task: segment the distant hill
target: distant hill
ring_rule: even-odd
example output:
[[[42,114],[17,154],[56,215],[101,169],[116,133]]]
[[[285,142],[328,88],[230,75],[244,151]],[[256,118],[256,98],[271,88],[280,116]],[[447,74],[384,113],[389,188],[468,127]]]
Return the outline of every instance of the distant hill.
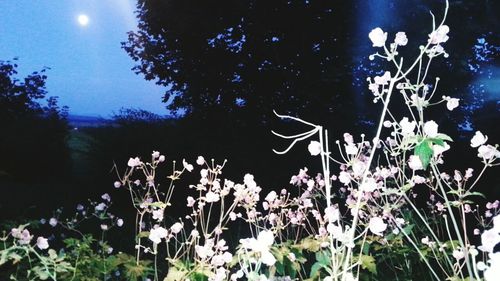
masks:
[[[113,125],[113,120],[100,117],[93,116],[73,115],[68,115],[68,120],[69,126],[75,128],[96,127]]]

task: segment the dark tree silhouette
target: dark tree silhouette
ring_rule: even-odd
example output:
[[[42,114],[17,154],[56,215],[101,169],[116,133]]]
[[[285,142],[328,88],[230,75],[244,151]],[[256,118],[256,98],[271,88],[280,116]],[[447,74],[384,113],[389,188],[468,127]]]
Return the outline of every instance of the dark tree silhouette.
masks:
[[[16,76],[17,63],[8,61],[0,61],[0,127],[3,131],[0,135],[0,154],[2,158],[0,168],[4,177],[19,179],[23,181],[59,181],[66,175],[69,168],[69,154],[66,144],[66,139],[68,135],[68,131],[66,119],[67,107],[59,108],[56,97],[46,97],[47,93],[45,86],[47,77],[45,73],[46,69],[31,74],[20,80]]]
[[[342,43],[349,26],[342,23],[347,17],[341,15],[347,12],[346,8],[331,1],[258,1],[254,0],[236,1],[202,1],[190,0],[174,1],[140,0],[138,6],[139,29],[129,33],[128,41],[123,43],[123,47],[138,64],[134,69],[145,77],[169,88],[164,97],[164,102],[169,102],[168,109],[174,112],[184,112],[188,115],[229,114],[236,112],[243,114],[248,113],[263,121],[267,120],[273,109],[303,116],[332,112],[339,102],[342,95],[336,89],[346,74]]]

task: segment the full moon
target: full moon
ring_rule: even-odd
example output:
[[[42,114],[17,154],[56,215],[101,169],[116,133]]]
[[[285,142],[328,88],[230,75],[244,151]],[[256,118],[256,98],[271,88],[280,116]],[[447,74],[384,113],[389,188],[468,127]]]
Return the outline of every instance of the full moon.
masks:
[[[89,21],[89,20],[88,16],[84,14],[80,14],[77,19],[79,24],[82,26],[84,26],[88,25]]]

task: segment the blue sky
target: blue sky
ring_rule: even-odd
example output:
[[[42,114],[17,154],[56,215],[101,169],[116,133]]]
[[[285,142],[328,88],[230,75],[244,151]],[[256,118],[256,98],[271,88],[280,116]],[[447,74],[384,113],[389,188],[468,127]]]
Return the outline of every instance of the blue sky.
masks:
[[[136,24],[134,13],[135,7],[135,0],[1,0],[0,5],[0,60],[9,60],[19,57],[19,77],[41,69],[45,66],[52,68],[48,72],[47,89],[50,96],[60,96],[60,104],[70,106],[70,114],[101,116],[106,117],[124,107],[142,108],[160,114],[166,114],[165,104],[160,102],[164,89],[136,74],[131,69],[134,64],[119,44],[127,38],[126,32],[134,29]],[[81,26],[77,19],[80,14],[88,15],[89,21],[88,26]]]

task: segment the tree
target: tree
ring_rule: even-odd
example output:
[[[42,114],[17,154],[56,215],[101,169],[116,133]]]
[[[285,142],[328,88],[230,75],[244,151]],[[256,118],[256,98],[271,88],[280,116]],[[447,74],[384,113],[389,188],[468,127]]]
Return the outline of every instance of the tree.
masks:
[[[0,154],[2,158],[0,165],[0,170],[10,178],[16,178],[25,181],[60,180],[69,169],[69,152],[66,145],[66,139],[68,135],[68,128],[66,120],[67,108],[58,106],[57,97],[46,97],[47,93],[45,86],[47,77],[45,73],[46,69],[31,74],[21,80],[17,79],[17,64],[9,61],[0,61],[0,127],[3,131],[0,135]]]
[[[187,115],[204,116],[208,114],[244,112],[255,116],[262,121],[268,119],[274,109],[289,113],[314,115],[332,112],[339,102],[340,94],[334,90],[342,80],[346,65],[342,59],[342,40],[336,40],[347,32],[342,22],[347,17],[341,15],[345,9],[342,5],[336,5],[331,1],[259,1],[255,0],[235,1],[228,0],[216,1],[203,1],[189,0],[175,1],[139,0],[137,8],[140,29],[129,33],[128,41],[123,43],[123,47],[138,64],[134,69],[148,80],[155,80],[158,84],[168,87],[163,102],[169,102],[168,109],[177,113],[185,111]]]
[[[155,0],[139,0],[137,6],[138,30],[131,32],[123,47],[137,63],[135,71],[167,88],[163,101],[167,103],[170,110],[196,116],[238,114],[249,116],[261,121],[268,121],[273,109],[323,123],[328,120],[371,114],[363,104],[370,104],[372,98],[366,88],[365,77],[370,74],[367,59],[371,51],[366,34],[376,23],[363,18],[375,19],[378,14],[383,14],[385,31],[396,32],[395,28],[401,28],[409,33],[412,42],[423,42],[427,40],[430,15],[426,17],[421,16],[431,10],[438,12],[443,10],[443,1],[404,1],[384,0],[368,3],[364,1],[337,1],[243,0],[239,1]],[[484,0],[471,2],[463,1],[450,1],[451,8],[448,22],[453,28],[449,45],[451,57],[437,71],[441,73],[453,73],[453,77],[442,79],[443,88],[455,95],[461,93],[471,79],[465,58],[470,57],[471,47],[481,34],[495,33],[499,26],[498,19],[492,11],[498,10],[498,2]],[[375,115],[378,110],[372,110]]]

